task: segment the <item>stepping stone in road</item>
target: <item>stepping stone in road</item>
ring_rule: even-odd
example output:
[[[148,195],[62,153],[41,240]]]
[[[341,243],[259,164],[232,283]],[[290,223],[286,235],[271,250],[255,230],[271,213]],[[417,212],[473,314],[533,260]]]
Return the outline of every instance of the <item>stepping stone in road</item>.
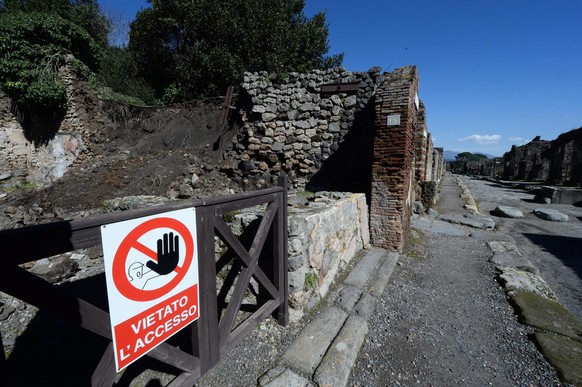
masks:
[[[521,210],[508,206],[498,206],[494,209],[493,213],[498,216],[502,217],[511,218],[523,218],[524,216]]]
[[[556,210],[550,209],[540,208],[538,208],[534,210],[534,214],[540,218],[545,220],[557,222],[567,222],[569,218],[568,215],[562,213]]]

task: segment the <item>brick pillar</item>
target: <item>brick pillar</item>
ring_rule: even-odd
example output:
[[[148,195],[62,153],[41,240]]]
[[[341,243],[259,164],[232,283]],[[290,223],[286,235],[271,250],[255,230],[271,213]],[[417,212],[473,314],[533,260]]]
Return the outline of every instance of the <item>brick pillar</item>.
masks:
[[[434,150],[432,141],[432,137],[430,133],[428,133],[428,137],[425,151],[426,157],[425,172],[424,181],[432,181],[437,180],[433,174],[433,165],[435,161],[434,158]]]
[[[433,149],[433,180],[439,182],[445,170],[444,153],[444,148],[438,147]]]
[[[415,182],[418,190],[420,190],[421,183],[430,179],[426,179],[427,153],[428,144],[430,141],[429,135],[427,131],[425,107],[421,100],[419,103],[419,108],[417,112],[417,123],[415,133],[415,142],[416,146],[415,153]],[[419,192],[419,196],[416,197],[415,200],[419,199],[421,192]]]
[[[417,109],[416,102],[418,87],[418,79],[416,66],[407,66],[386,74],[386,80],[380,87],[376,95],[375,114],[376,134],[374,140],[374,157],[372,167],[371,206],[370,220],[371,240],[374,245],[385,248],[401,250],[404,243],[404,238],[410,227],[411,204],[413,192],[413,168],[415,148],[415,131],[417,127]],[[400,114],[400,123],[395,125],[388,124],[387,116]]]

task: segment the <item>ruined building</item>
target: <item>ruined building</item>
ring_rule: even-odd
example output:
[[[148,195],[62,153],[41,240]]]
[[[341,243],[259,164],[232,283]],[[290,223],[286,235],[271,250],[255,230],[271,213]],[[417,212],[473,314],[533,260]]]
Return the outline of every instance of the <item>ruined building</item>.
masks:
[[[225,125],[215,125],[217,139],[214,143],[223,156],[218,168],[247,190],[263,188],[274,184],[281,173],[286,174],[292,187],[318,191],[339,191],[365,193],[370,207],[370,232],[373,245],[400,250],[409,227],[412,203],[419,200],[429,207],[435,203],[438,182],[443,172],[443,149],[433,147],[431,136],[427,129],[425,108],[418,96],[419,79],[416,66],[408,66],[384,73],[377,66],[364,73],[350,72],[343,68],[313,71],[309,73],[269,74],[264,72],[245,75],[238,94],[227,108],[231,113]],[[102,102],[82,103],[90,100],[75,87],[74,73],[69,73],[67,88],[70,103],[64,120],[52,139],[45,144],[35,144],[26,139],[8,96],[0,93],[0,152],[3,160],[8,160],[0,175],[20,177],[43,184],[55,182],[78,157],[89,157],[96,131],[87,129],[93,121],[101,127],[112,127],[111,134],[129,132],[129,128],[115,129],[115,118],[102,113]],[[134,136],[145,136],[152,131],[147,128],[163,124],[155,115],[161,108],[131,108],[127,113],[140,110]],[[181,115],[169,114],[182,120],[184,128],[191,124],[188,112],[181,110]],[[151,109],[153,114],[145,114],[144,109]]]
[[[504,165],[503,178],[507,180],[516,180],[539,181],[557,185],[578,186],[582,185],[582,127],[563,134],[553,141],[544,141],[538,136],[528,144],[521,146],[513,146],[511,150],[504,154],[503,161]]]
[[[442,148],[433,148],[431,137],[427,130],[424,106],[418,97],[418,75],[416,66],[408,66],[383,74],[378,67],[363,73],[354,73],[341,68],[303,74],[291,73],[283,77],[265,73],[246,74],[238,100],[241,123],[232,147],[226,154],[225,161],[235,173],[241,173],[244,186],[261,187],[272,183],[280,172],[287,173],[293,186],[316,190],[360,192],[367,194],[370,204],[370,231],[373,244],[387,248],[400,249],[410,225],[412,202],[421,199],[427,206],[434,204],[437,184],[443,173]]]
[[[513,145],[511,150],[503,155],[503,160],[504,164],[503,179],[510,180],[546,181],[549,175],[550,153],[549,149],[551,145],[550,141],[541,140],[539,135],[530,142],[522,146],[517,146]]]
[[[550,161],[550,171],[548,181],[553,184],[558,184],[571,186],[582,187],[582,127],[562,134],[552,142]]]

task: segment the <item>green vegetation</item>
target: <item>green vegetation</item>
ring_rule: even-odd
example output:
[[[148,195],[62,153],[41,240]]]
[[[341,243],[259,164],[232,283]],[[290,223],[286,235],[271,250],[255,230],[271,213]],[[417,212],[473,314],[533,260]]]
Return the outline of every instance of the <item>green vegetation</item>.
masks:
[[[317,274],[312,272],[310,272],[305,274],[304,289],[307,290],[315,289],[317,287],[317,283],[318,277],[317,279]]]
[[[0,14],[0,86],[16,100],[19,105],[54,111],[64,110],[66,106],[65,88],[58,78],[58,69],[65,64],[66,54],[72,54],[91,69],[96,69],[100,60],[100,48],[85,30],[55,14],[10,12]]]
[[[138,105],[154,105],[156,101],[153,89],[141,76],[133,53],[126,48],[114,47],[109,47],[103,51],[103,56],[98,77],[100,84],[109,86],[106,88],[104,87],[96,88],[101,98]],[[127,96],[124,99],[123,95]]]
[[[110,19],[103,15],[99,7],[97,0],[5,0],[0,2],[0,13],[39,13],[55,15],[67,20],[87,32],[97,44],[103,47],[107,46],[107,37],[111,28],[111,23]]]
[[[456,160],[463,161],[477,161],[489,158],[485,155],[476,153],[474,154],[470,152],[461,152],[455,156]]]
[[[451,161],[449,165],[450,165],[450,169],[453,173],[464,174],[471,174],[472,172],[468,165],[469,162],[472,162],[486,160],[489,158],[487,156],[482,154],[476,153],[474,154],[470,152],[461,152],[455,156],[456,161]]]
[[[328,49],[328,32],[324,13],[320,13],[309,19],[303,15],[304,0],[226,0],[219,2],[207,0],[175,1],[151,0],[151,7],[141,10],[131,25],[129,49],[135,56],[140,73],[155,91],[156,98],[165,103],[177,102],[209,96],[220,95],[230,85],[241,83],[243,71],[265,71],[283,74],[292,71],[303,71],[341,65],[342,55],[330,57],[324,56]]]
[[[413,258],[423,258],[426,254],[424,246],[426,242],[426,235],[421,231],[416,229],[412,229],[409,235],[407,236],[403,250],[403,254],[408,257]]]
[[[341,65],[343,54],[328,57],[328,30],[324,12],[307,19],[303,13],[305,0],[226,0],[219,2],[207,0],[150,0],[150,7],[140,11],[130,27],[128,46],[114,47],[107,45],[108,34],[113,33],[116,22],[114,15],[105,16],[96,0],[0,0],[0,89],[8,93],[23,116],[28,138],[40,143],[50,138],[58,128],[66,110],[66,92],[59,73],[69,55],[73,56],[79,74],[101,97],[135,104],[166,104],[219,95],[229,86],[241,84],[243,71],[267,71],[284,76],[293,71],[304,71]]]

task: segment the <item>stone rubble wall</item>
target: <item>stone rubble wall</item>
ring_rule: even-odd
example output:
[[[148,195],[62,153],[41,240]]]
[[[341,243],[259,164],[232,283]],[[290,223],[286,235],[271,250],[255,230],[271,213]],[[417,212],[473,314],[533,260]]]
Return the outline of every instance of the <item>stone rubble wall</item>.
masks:
[[[503,178],[506,180],[531,180],[544,181],[548,179],[550,162],[549,155],[549,151],[551,147],[551,142],[543,140],[538,136],[530,142],[521,146],[512,146],[512,149],[503,156],[504,165]]]
[[[22,115],[5,93],[0,91],[0,159],[8,161],[0,167],[0,176],[5,179],[14,178],[21,183],[25,182],[40,186],[53,183],[61,177],[67,169],[86,149],[83,140],[83,132],[89,132],[88,127],[99,123],[100,113],[86,96],[87,91],[81,87],[73,65],[74,58],[69,57],[66,64],[61,70],[61,80],[65,85],[67,97],[67,110],[56,135],[45,144],[35,144],[32,140],[27,138],[25,131],[21,123]]]
[[[429,142],[431,141],[427,130],[426,119],[426,113],[423,101],[419,101],[419,107],[417,113],[417,123],[415,133],[415,176],[415,180],[419,182],[426,180],[431,180],[430,177],[426,178],[427,171],[428,153]],[[417,190],[418,194],[421,194],[420,190]]]
[[[260,188],[273,184],[280,173],[287,174],[293,187],[320,190],[319,182],[324,181],[324,190],[362,192],[370,196],[372,239],[378,246],[396,249],[402,248],[410,217],[412,202],[422,197],[422,188],[425,181],[439,181],[443,172],[442,151],[434,151],[431,137],[427,130],[425,106],[418,98],[418,74],[415,66],[407,66],[384,74],[377,66],[364,73],[352,73],[342,68],[314,71],[310,73],[281,75],[262,73],[246,74],[237,100],[241,123],[232,147],[226,154],[226,164],[239,173],[242,185],[246,188]],[[333,93],[322,92],[322,86],[330,84],[356,84],[358,90]],[[389,114],[401,114],[401,125],[387,127],[386,119]],[[337,181],[359,181],[347,187]],[[329,161],[336,165],[335,172],[330,172]],[[431,203],[435,189],[431,186]]]
[[[582,187],[582,127],[562,134],[552,142],[551,151],[551,161],[549,177],[550,182],[557,184],[564,184],[574,186]]]
[[[385,79],[379,68],[374,68],[366,73],[353,73],[341,68],[325,70],[317,70],[304,74],[292,73],[281,76],[265,73],[246,73],[239,98],[242,127],[234,141],[233,148],[226,156],[243,175],[243,185],[259,188],[273,183],[281,172],[286,173],[294,187],[303,187],[333,153],[338,150],[354,123],[357,114],[364,109],[374,94],[377,88]],[[326,94],[321,92],[321,86],[329,83],[359,83],[359,88],[356,92]]]
[[[317,196],[315,201],[304,207],[298,206],[290,208],[288,221],[289,227],[288,258],[289,266],[289,300],[291,321],[298,321],[304,313],[313,307],[326,295],[337,276],[361,250],[369,245],[368,212],[365,195],[361,194],[339,193],[324,193]]]
[[[446,164],[444,160],[444,148],[440,147],[433,148],[432,164],[431,168],[432,168],[431,180],[438,181],[439,183],[444,173],[446,168]]]
[[[418,97],[418,75],[416,66],[408,66],[384,73],[377,66],[364,73],[351,72],[341,68],[318,70],[303,74],[293,73],[286,74],[246,73],[235,106],[237,114],[233,114],[229,123],[230,131],[222,133],[234,137],[220,146],[224,151],[220,168],[245,189],[258,189],[275,184],[280,173],[287,174],[293,188],[309,188],[314,191],[336,191],[365,193],[371,206],[370,215],[371,237],[374,244],[384,248],[401,249],[408,229],[412,203],[422,198],[424,181],[439,181],[442,174],[442,152],[435,152],[427,129],[425,107]],[[95,125],[112,125],[101,103],[91,98],[77,79],[71,64],[64,74],[69,103],[66,115],[56,136],[47,146],[37,149],[13,133],[23,134],[6,108],[11,105],[3,95],[2,128],[15,128],[1,131],[5,137],[0,137],[0,151],[14,158],[10,170],[25,172],[30,181],[51,182],[60,177],[77,158],[90,157]],[[390,114],[400,114],[400,125],[388,126],[386,120]],[[330,85],[350,86],[336,91],[329,91]],[[430,186],[431,195],[436,190]]]
[[[5,180],[12,177],[24,180],[28,174],[28,167],[27,165],[31,144],[25,137],[22,128],[16,114],[14,114],[11,100],[5,93],[0,90],[0,158],[3,162],[0,166],[0,180]]]
[[[326,296],[338,277],[350,262],[365,248],[370,248],[368,216],[368,208],[364,194],[345,193],[324,191],[307,198],[299,197],[304,193],[292,193],[289,198],[288,217],[288,281],[290,316],[292,322],[298,322],[305,313],[314,307]],[[234,215],[227,222],[235,234],[240,235],[252,225],[257,226],[258,212],[256,207],[250,207]],[[225,251],[225,245],[215,236],[215,251]]]
[[[552,141],[540,140],[539,136],[523,146],[512,146],[512,149],[503,155],[503,178],[507,180],[527,180],[544,181],[550,184],[577,186],[582,186],[582,127],[562,134]]]
[[[424,151],[426,155],[426,158],[424,166],[424,175],[421,181],[428,181],[439,180],[438,176],[433,177],[434,169],[433,167],[435,155],[434,148],[432,140],[432,136],[429,132],[427,135],[427,140],[426,147]]]

